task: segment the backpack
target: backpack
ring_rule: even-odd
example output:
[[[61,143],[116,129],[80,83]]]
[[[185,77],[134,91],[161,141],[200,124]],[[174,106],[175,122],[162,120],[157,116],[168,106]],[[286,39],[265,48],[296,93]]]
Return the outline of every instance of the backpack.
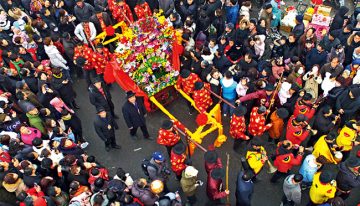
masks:
[[[148,169],[148,167],[152,167],[156,169],[156,170],[158,169],[155,165],[151,163],[149,159],[143,159],[141,165],[141,167],[143,171],[146,176],[149,176]]]

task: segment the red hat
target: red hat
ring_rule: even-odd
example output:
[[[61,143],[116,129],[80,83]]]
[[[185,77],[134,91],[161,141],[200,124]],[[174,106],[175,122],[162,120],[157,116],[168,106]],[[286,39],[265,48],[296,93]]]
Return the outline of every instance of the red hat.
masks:
[[[34,206],[47,206],[47,204],[46,200],[42,197],[38,197],[33,203]]]

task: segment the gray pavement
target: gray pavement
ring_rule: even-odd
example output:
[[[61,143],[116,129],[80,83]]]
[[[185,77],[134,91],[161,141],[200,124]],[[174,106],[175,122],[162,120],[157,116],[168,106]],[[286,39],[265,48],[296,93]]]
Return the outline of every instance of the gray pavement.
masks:
[[[81,108],[77,113],[81,119],[85,136],[90,144],[86,150],[88,154],[95,155],[98,161],[109,168],[111,175],[115,173],[117,167],[122,167],[126,171],[130,173],[134,179],[144,176],[140,166],[141,160],[151,155],[154,151],[159,150],[166,154],[166,148],[159,145],[154,141],[150,141],[142,139],[138,140],[132,140],[129,135],[126,125],[122,118],[121,107],[125,100],[125,93],[115,83],[111,91],[115,108],[115,113],[121,118],[117,121],[120,128],[116,132],[116,138],[118,143],[122,146],[122,150],[113,150],[106,152],[103,142],[97,137],[93,125],[93,121],[96,114],[94,107],[90,104],[86,87],[85,80],[75,80],[75,89],[78,95],[77,101]],[[255,184],[255,191],[253,196],[252,205],[257,206],[272,206],[280,205],[280,201],[282,196],[282,181],[276,184],[270,183],[270,176],[264,169],[259,176],[260,181]],[[235,153],[232,149],[233,139],[229,137],[228,133],[229,127],[229,119],[223,119],[225,133],[229,138],[217,151],[222,158],[224,166],[226,163],[226,153],[230,153],[230,167],[229,178],[230,198],[232,205],[235,205],[235,199],[236,177],[241,168],[240,163],[240,154]],[[166,107],[171,112],[193,132],[196,124],[195,119],[196,115],[188,116],[187,107],[184,100],[180,98],[172,104]],[[152,137],[156,137],[157,133],[162,121],[166,117],[162,112],[158,111],[147,115],[147,122],[148,128]],[[200,150],[196,150],[192,159],[195,167],[199,169],[199,179],[206,181],[206,174],[204,170],[204,165],[203,152]],[[208,202],[205,184],[197,191],[198,201],[197,205],[215,205]],[[354,206],[360,202],[360,189],[354,190],[347,202],[347,206]],[[172,175],[168,184],[171,191],[181,191],[179,184],[174,175]],[[202,145],[206,147],[214,142],[217,133],[205,137]],[[308,201],[308,191],[303,191],[302,205],[306,205]],[[268,151],[274,151],[275,145],[265,145]],[[241,155],[245,155],[245,144],[240,151]],[[291,171],[298,172],[298,167]],[[142,137],[140,129],[137,134]],[[137,151],[133,149],[142,148]]]

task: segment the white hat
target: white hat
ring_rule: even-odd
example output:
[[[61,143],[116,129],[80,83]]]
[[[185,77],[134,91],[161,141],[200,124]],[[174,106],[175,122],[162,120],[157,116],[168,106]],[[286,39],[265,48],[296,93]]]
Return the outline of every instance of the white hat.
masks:
[[[185,173],[185,177],[186,177],[188,178],[197,176],[198,172],[199,171],[192,166],[188,166],[187,168],[186,166]]]

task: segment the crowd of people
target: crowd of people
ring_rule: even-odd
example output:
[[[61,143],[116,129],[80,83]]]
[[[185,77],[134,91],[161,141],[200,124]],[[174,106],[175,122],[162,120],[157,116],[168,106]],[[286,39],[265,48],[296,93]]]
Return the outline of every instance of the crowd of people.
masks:
[[[323,205],[342,206],[353,189],[360,187],[360,152],[356,151],[359,143],[357,136],[360,131],[360,17],[358,9],[349,14],[349,8],[342,6],[336,12],[328,33],[321,37],[317,35],[315,28],[305,28],[302,15],[296,16],[296,25],[287,36],[279,36],[277,30],[280,26],[279,11],[284,2],[277,0],[263,1],[260,14],[252,14],[252,1],[234,0],[5,0],[0,2],[0,122],[0,205],[66,206],[151,205],[201,205],[204,201],[197,201],[195,190],[204,183],[197,179],[198,171],[188,157],[188,145],[182,142],[177,129],[183,127],[179,121],[164,120],[158,134],[157,143],[166,146],[168,157],[156,150],[150,159],[143,159],[142,166],[145,178],[134,179],[120,167],[114,176],[91,155],[85,153],[85,149],[90,143],[83,136],[82,121],[77,115],[78,107],[73,78],[86,78],[90,103],[96,108],[97,114],[93,124],[97,135],[104,143],[106,151],[122,148],[116,141],[115,130],[119,128],[108,84],[104,82],[103,74],[107,63],[114,58],[115,44],[103,45],[95,38],[110,26],[122,21],[130,24],[138,19],[147,18],[161,11],[171,25],[182,32],[183,51],[180,57],[181,69],[177,84],[183,91],[194,99],[196,108],[201,112],[207,112],[222,99],[223,124],[230,124],[230,135],[234,140],[233,148],[237,153],[242,148],[247,148],[242,160],[242,169],[237,176],[235,196],[237,206],[250,206],[255,184],[266,163],[277,168],[268,184],[276,183],[284,177],[282,205],[300,205],[302,193],[308,192],[310,197],[309,205]],[[213,206],[224,203],[230,192],[223,182],[224,172],[222,161],[212,146],[204,155],[207,175],[206,193]],[[143,102],[133,91],[126,91],[127,100],[121,110],[132,139],[138,139],[136,133],[139,126],[146,140],[153,140],[146,126],[146,110]],[[182,200],[178,193],[169,191],[166,183],[173,172],[185,195]],[[276,151],[266,151],[264,141],[267,136],[266,143],[276,145]],[[190,115],[194,113],[193,105],[188,104]],[[291,169],[295,166],[300,166],[299,172]]]

